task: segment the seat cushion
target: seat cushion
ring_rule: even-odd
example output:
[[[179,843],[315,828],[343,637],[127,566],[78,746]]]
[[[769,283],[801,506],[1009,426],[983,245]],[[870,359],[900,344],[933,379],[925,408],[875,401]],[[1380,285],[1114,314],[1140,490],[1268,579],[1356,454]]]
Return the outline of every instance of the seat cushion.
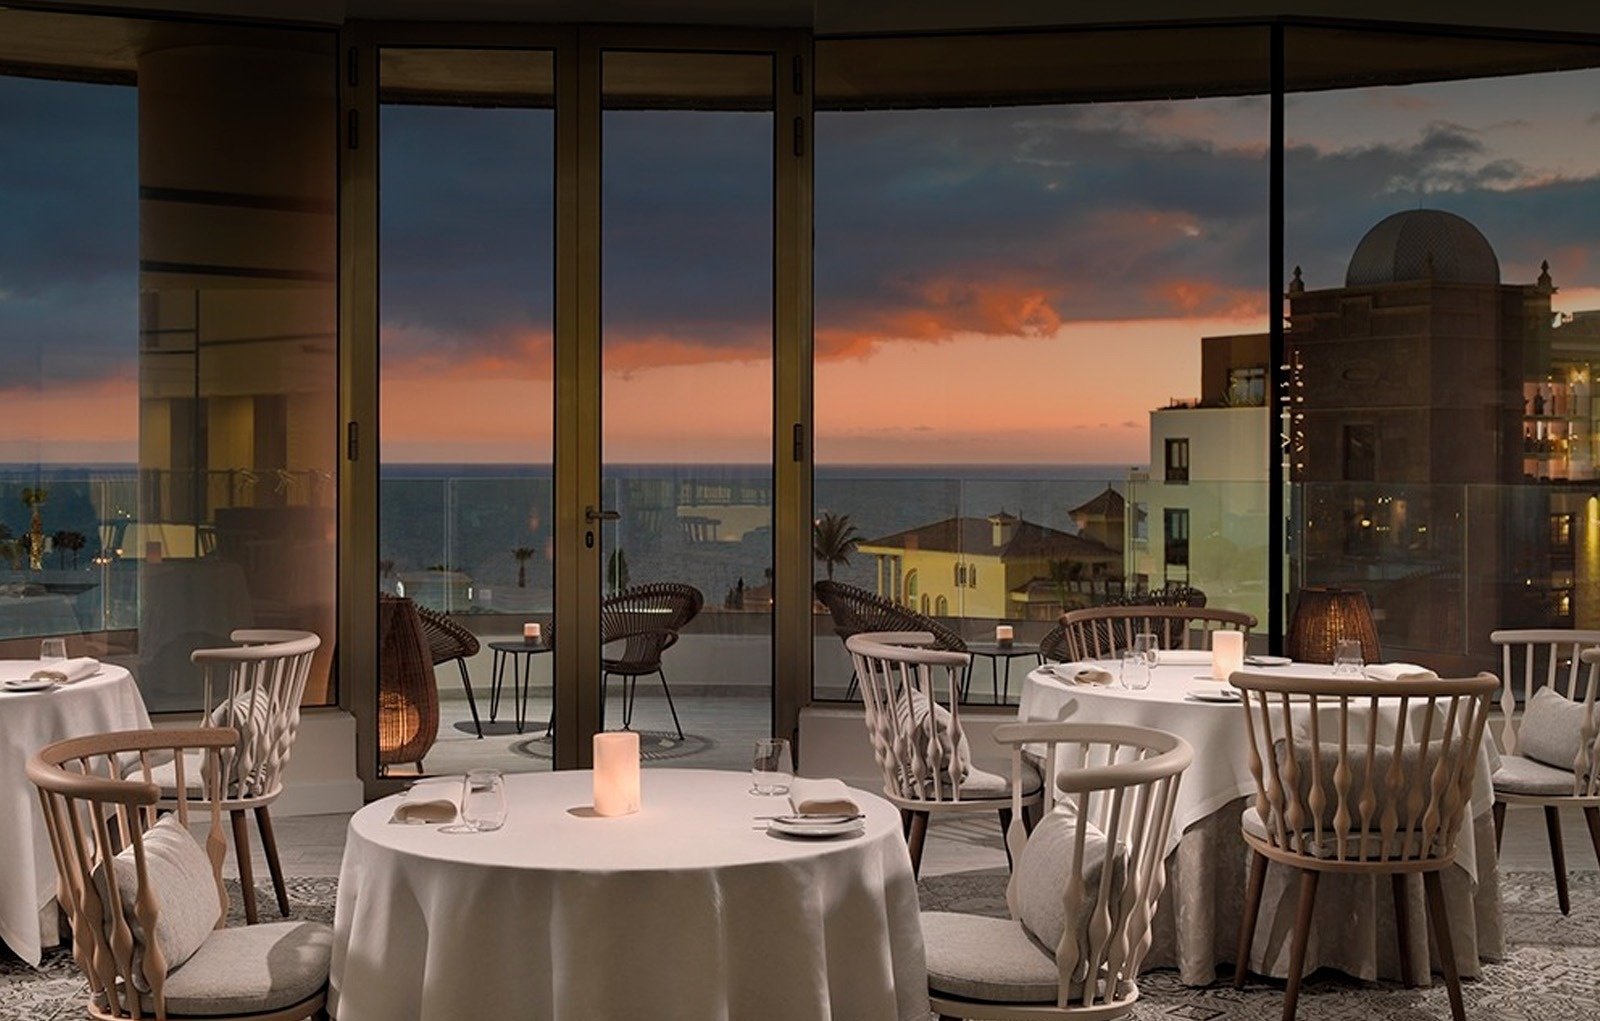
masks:
[[[196,749],[188,749],[183,752],[184,762],[184,782],[190,797],[202,796],[204,792],[203,772],[205,753]],[[150,781],[160,787],[163,792],[175,792],[177,787],[176,767],[174,759],[168,757],[167,761],[152,765],[150,771]],[[136,765],[126,774],[129,779],[143,779],[143,769]]]
[[[1343,860],[1367,860],[1372,861],[1385,860],[1382,854],[1382,833],[1376,830],[1368,830],[1366,858],[1361,859],[1361,831],[1353,828],[1344,835]],[[1310,829],[1305,830],[1305,849],[1313,858],[1333,860],[1341,857],[1338,837],[1328,827],[1324,829],[1319,842],[1314,835],[1315,831]],[[1415,857],[1422,838],[1420,831],[1412,830],[1408,842],[1406,832],[1397,828],[1390,838],[1388,859],[1397,859],[1404,848],[1407,857]],[[1250,807],[1243,811],[1241,822],[1243,830],[1250,835],[1270,844],[1275,842],[1275,836],[1270,836],[1256,808]],[[1301,852],[1300,842],[1296,839],[1289,851]]]
[[[1009,773],[1005,775],[990,772],[973,767],[969,769],[965,778],[961,783],[960,793],[962,800],[992,798],[1009,798],[1012,793]],[[1030,796],[1042,790],[1042,778],[1036,765],[1024,757],[1022,764],[1023,796]]]
[[[1060,988],[1055,959],[1035,942],[1018,921],[955,913],[924,912],[921,916],[929,984],[931,991],[972,1000],[1025,1003],[1055,1002]]]
[[[1587,712],[1584,704],[1567,698],[1549,687],[1538,689],[1528,702],[1516,731],[1517,738],[1516,747],[1517,755],[1568,772],[1574,770],[1583,738],[1583,726]]]
[[[256,1013],[282,1009],[310,998],[326,986],[333,940],[332,928],[319,922],[289,921],[214,930],[197,952],[180,968],[169,974],[164,992],[168,1014],[208,1016]]]
[[[1324,800],[1320,821],[1325,829],[1331,829],[1339,807],[1334,774],[1339,764],[1339,744],[1325,741],[1319,745],[1318,773],[1313,775],[1310,742],[1301,740],[1296,742],[1294,749],[1299,780],[1297,785],[1301,807],[1309,814],[1313,786],[1320,787]],[[1352,737],[1347,750],[1347,764],[1350,774],[1346,791],[1346,810],[1350,818],[1348,829],[1359,830],[1363,822],[1358,804],[1367,783],[1368,755],[1365,743]],[[1393,745],[1380,743],[1372,750],[1372,785],[1381,800],[1388,788],[1394,760]],[[1422,751],[1420,744],[1408,742],[1402,750],[1400,761],[1400,791],[1412,789]],[[1274,743],[1281,777],[1287,778],[1289,753],[1287,741],[1280,740]],[[1429,748],[1429,771],[1438,761],[1440,728],[1436,724]]]
[[[1057,949],[1068,926],[1065,897],[1075,864],[1085,888],[1076,914],[1069,926],[1076,935],[1082,960],[1088,956],[1088,924],[1098,897],[1109,844],[1101,830],[1085,821],[1083,862],[1075,862],[1080,817],[1072,804],[1059,805],[1035,826],[1016,862],[1014,872],[1015,913],[1026,930],[1046,948]],[[1109,905],[1120,905],[1126,879],[1128,848],[1119,842],[1107,891]]]
[[[1539,796],[1573,796],[1577,779],[1573,772],[1548,765],[1520,755],[1506,755],[1501,757],[1500,766],[1492,776],[1494,790],[1515,794]]]
[[[961,733],[959,740],[953,740],[954,722],[950,710],[914,689],[908,698],[894,697],[893,706],[901,732],[908,733],[924,753],[937,742],[949,777],[965,780],[972,771],[972,761],[970,743],[965,733]]]
[[[143,833],[148,887],[158,908],[154,939],[169,974],[192,958],[214,930],[222,914],[220,896],[210,860],[191,834],[171,814],[162,818]],[[133,972],[136,988],[148,991],[143,962],[148,938],[137,918],[138,878],[133,846],[128,846],[113,859],[118,896],[133,936]],[[108,889],[102,866],[96,872],[96,882],[102,891]]]

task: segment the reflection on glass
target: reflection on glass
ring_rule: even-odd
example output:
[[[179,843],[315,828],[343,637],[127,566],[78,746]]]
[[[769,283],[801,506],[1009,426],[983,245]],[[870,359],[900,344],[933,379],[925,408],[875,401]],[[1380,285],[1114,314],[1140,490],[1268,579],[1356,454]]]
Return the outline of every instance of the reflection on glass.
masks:
[[[1600,160],[1582,139],[1600,70],[1470,78],[1470,65],[1455,66],[1447,42],[1428,47],[1438,74],[1464,80],[1429,82],[1398,76],[1392,85],[1293,94],[1288,103],[1286,276],[1290,415],[1286,422],[1287,468],[1296,488],[1291,536],[1292,584],[1360,587],[1371,598],[1385,659],[1418,662],[1451,674],[1499,666],[1487,636],[1498,627],[1600,627],[1600,569],[1593,492],[1600,427],[1590,389],[1600,358],[1600,291],[1595,238],[1574,229],[1570,212],[1589,203],[1600,179]],[[1389,43],[1381,34],[1290,32],[1289,64],[1359,59]],[[1499,68],[1600,65],[1600,52],[1509,43]],[[1461,60],[1493,55],[1493,45],[1463,49]]]
[[[545,724],[552,711],[551,658],[523,640],[527,624],[539,624],[545,653],[554,639],[552,513],[553,152],[552,59],[548,52],[384,49],[380,59],[380,410],[383,439],[379,487],[379,590],[416,619],[428,656],[405,644],[401,624],[380,634],[380,720],[404,712],[400,691],[424,688],[437,724],[426,724],[426,771],[451,774],[481,763],[511,771],[550,769],[554,746]]]
[[[1194,601],[1266,616],[1267,351],[1261,254],[1267,233],[1267,108],[1259,97],[997,108],[824,112],[817,116],[816,573],[949,627],[970,641],[988,639],[997,623],[1011,622],[1018,642],[1038,642],[1065,610],[1111,602]],[[843,697],[852,674],[831,618],[818,613],[813,692],[822,699]]]
[[[772,568],[772,267],[773,171],[772,61],[767,55],[606,53],[603,61],[602,446],[605,507],[620,517],[603,531],[602,659],[609,678],[605,726],[629,725],[641,733],[646,763],[747,769],[749,741],[770,731]]]

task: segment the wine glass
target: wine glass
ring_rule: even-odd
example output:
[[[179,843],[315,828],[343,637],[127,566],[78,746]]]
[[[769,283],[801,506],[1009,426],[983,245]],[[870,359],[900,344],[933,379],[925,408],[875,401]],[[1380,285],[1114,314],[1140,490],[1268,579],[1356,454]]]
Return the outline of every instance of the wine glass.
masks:
[[[1122,655],[1121,682],[1124,687],[1130,690],[1146,690],[1150,683],[1151,667],[1144,653],[1134,648],[1125,649]]]
[[[504,777],[501,771],[494,769],[473,769],[464,776],[461,809],[462,824],[473,831],[484,832],[497,830],[504,825],[507,814]]]
[[[1335,675],[1348,676],[1361,674],[1364,663],[1361,642],[1355,639],[1339,639],[1334,646],[1333,671]]]

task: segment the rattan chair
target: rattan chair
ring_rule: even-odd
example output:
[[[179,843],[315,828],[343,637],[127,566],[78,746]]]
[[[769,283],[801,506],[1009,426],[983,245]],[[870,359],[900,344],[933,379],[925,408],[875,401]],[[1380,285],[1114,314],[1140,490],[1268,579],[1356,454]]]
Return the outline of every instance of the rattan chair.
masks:
[[[457,663],[478,739],[484,736],[466,661],[468,657],[476,655],[480,649],[479,640],[471,631],[444,613],[418,605],[417,610],[434,668],[453,660]]]
[[[916,632],[932,635],[932,648],[963,653],[968,651],[966,644],[959,634],[930,617],[923,615],[866,590],[830,580],[822,580],[814,583],[814,595],[828,610],[836,633],[847,645],[849,637],[865,633]],[[852,674],[845,695],[846,700],[854,697],[859,683],[858,675]],[[963,697],[971,670],[963,679]]]
[[[698,614],[703,604],[703,594],[693,586],[676,583],[652,583],[629,588],[606,598],[601,605],[601,647],[622,643],[620,649],[602,657],[601,696],[602,727],[609,678],[614,675],[622,678],[624,690],[623,729],[630,729],[638,678],[654,674],[660,678],[679,741],[685,737],[662,667],[662,654],[678,640],[680,630]]]
[[[1490,641],[1501,647],[1504,684],[1499,698],[1505,721],[1500,744],[1504,754],[1493,778],[1495,791],[1494,818],[1497,842],[1502,838],[1508,804],[1543,807],[1561,913],[1570,914],[1570,899],[1559,812],[1562,807],[1582,809],[1596,854],[1600,860],[1600,724],[1595,707],[1600,669],[1600,630],[1549,630],[1504,630],[1493,632]],[[1525,733],[1528,709],[1535,696],[1536,659],[1544,658],[1543,687],[1572,702],[1571,706],[1557,703],[1556,718],[1568,716],[1567,735],[1577,738],[1576,747],[1558,751],[1539,747],[1541,735]],[[1571,717],[1582,717],[1577,727],[1571,726]],[[1565,759],[1570,754],[1571,762],[1544,761]]]
[[[1319,878],[1323,872],[1392,877],[1403,982],[1413,984],[1408,954],[1407,877],[1415,872],[1423,876],[1427,910],[1455,1021],[1464,1019],[1458,971],[1439,873],[1455,862],[1458,834],[1467,816],[1476,765],[1497,679],[1490,673],[1460,680],[1415,676],[1394,681],[1235,672],[1230,682],[1243,693],[1243,714],[1257,796],[1242,818],[1243,839],[1250,850],[1251,863],[1237,953],[1234,986],[1245,984],[1268,862],[1297,869],[1300,879],[1283,1018],[1292,1021],[1296,1010]]]
[[[424,770],[423,760],[437,738],[440,714],[438,690],[432,657],[417,606],[411,598],[381,595],[379,599],[379,671],[378,744],[380,772],[400,763],[415,763],[419,774]]]
[[[1070,661],[1072,657],[1064,625],[1058,622],[1049,629],[1041,639],[1039,645],[1039,653],[1041,662],[1065,662]]]
[[[1061,616],[1060,622],[1065,632],[1067,648],[1071,661],[1115,659],[1132,646],[1134,637],[1142,633],[1155,634],[1161,649],[1208,649],[1211,631],[1222,629],[1242,631],[1247,638],[1258,622],[1254,616],[1243,612],[1194,606],[1143,606],[1101,606],[1069,611]]]
[[[228,900],[220,873],[227,841],[221,824],[229,759],[238,760],[249,740],[231,727],[123,731],[69,739],[46,746],[29,761],[26,774],[38,790],[58,874],[58,900],[71,921],[73,957],[89,986],[89,1018],[204,1017],[225,1021],[297,1021],[306,1017],[326,1018],[324,1003],[333,936],[329,926],[306,921],[224,928]],[[209,809],[210,826],[203,848],[187,832],[192,814],[203,802]],[[191,955],[173,966],[165,955],[180,927]],[[161,806],[170,806],[179,825],[153,833]],[[178,781],[172,792],[155,776],[160,761],[171,765]],[[123,888],[133,868],[133,890]],[[123,852],[115,868],[110,859]]]
[[[311,632],[283,630],[236,630],[230,636],[237,646],[194,650],[190,659],[202,672],[203,704],[212,708],[203,725],[232,727],[240,733],[238,748],[223,757],[225,769],[221,807],[231,820],[246,922],[256,923],[258,914],[251,862],[248,816],[253,813],[281,915],[289,915],[287,890],[270,815],[270,805],[278,799],[298,728],[301,703],[319,637]],[[152,776],[164,787],[164,808],[172,808],[179,788],[176,761],[155,765]],[[190,799],[197,795],[198,766],[189,763]]]
[[[937,912],[922,914],[932,1007],[942,1019],[1109,1019],[1129,1015],[1139,997],[1138,974],[1152,940],[1152,922],[1165,882],[1165,849],[1181,775],[1193,760],[1193,749],[1178,736],[1123,724],[1013,723],[996,728],[995,740],[1010,747],[1014,812],[1005,838],[1015,866],[1007,891],[1010,919]],[[1043,797],[1044,817],[1033,846],[1022,816],[1021,778],[1038,751],[1059,771]],[[1048,928],[1060,924],[1059,940]]]
[[[1004,834],[1012,819],[1014,781],[970,766],[970,750],[960,724],[959,706],[961,686],[971,660],[969,654],[938,649],[936,636],[925,632],[870,632],[851,636],[846,642],[862,692],[867,730],[883,780],[885,796],[901,810],[914,872],[918,872],[931,813],[997,813]],[[1040,801],[1041,778],[1029,760],[1022,780],[1021,801],[1031,807]]]

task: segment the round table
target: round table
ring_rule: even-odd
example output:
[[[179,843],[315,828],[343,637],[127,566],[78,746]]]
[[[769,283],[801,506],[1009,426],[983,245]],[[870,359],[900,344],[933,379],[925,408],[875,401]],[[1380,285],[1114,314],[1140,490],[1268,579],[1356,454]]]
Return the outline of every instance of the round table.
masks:
[[[553,646],[548,642],[523,639],[495,641],[488,643],[492,653],[492,682],[489,715],[492,723],[496,718],[503,682],[503,673],[506,663],[510,662],[513,684],[512,700],[517,734],[523,733],[525,726],[527,692],[531,685],[532,656],[552,652]],[[550,730],[550,724],[547,720],[547,737]]]
[[[130,673],[124,668],[103,663],[99,675],[71,684],[31,693],[0,691],[0,817],[8,821],[0,827],[0,936],[20,958],[35,966],[41,961],[42,947],[58,942],[54,900],[58,878],[37,793],[24,774],[27,760],[43,746],[62,739],[109,731],[149,728],[151,719]],[[43,665],[38,660],[0,660],[0,680],[25,678]]]
[[[896,809],[877,795],[853,791],[867,818],[864,836],[810,841],[768,834],[760,817],[788,811],[786,799],[751,795],[749,774],[693,770],[648,770],[643,775],[640,813],[604,819],[591,814],[592,773],[583,770],[507,776],[508,823],[493,833],[457,833],[390,822],[397,799],[377,801],[352,817],[340,880],[329,1004],[338,1021],[442,1021],[461,1018],[702,1021],[711,1017],[778,1021],[927,1019],[928,1005],[917,893]],[[438,787],[441,794],[459,796],[459,781]]]
[[[1201,986],[1214,980],[1218,963],[1233,961],[1247,857],[1239,828],[1242,814],[1256,790],[1249,768],[1247,735],[1240,704],[1196,701],[1191,693],[1221,688],[1210,676],[1210,654],[1185,650],[1163,653],[1146,690],[1078,685],[1056,676],[1048,666],[1030,671],[1023,684],[1018,719],[1135,724],[1178,734],[1196,748],[1195,760],[1182,779],[1167,841],[1169,881],[1154,926],[1157,935],[1145,967],[1176,966],[1184,983]],[[1476,975],[1478,957],[1497,958],[1502,948],[1497,864],[1490,810],[1493,803],[1491,776],[1499,761],[1491,741],[1485,740],[1475,775],[1469,812],[1472,820],[1460,833],[1456,866],[1443,874],[1462,974]],[[1399,975],[1388,882],[1327,875],[1316,905],[1317,935],[1313,937],[1305,973],[1325,965],[1365,979]],[[1297,895],[1285,869],[1270,868],[1251,970],[1282,977],[1287,971],[1289,940]],[[1426,962],[1429,949],[1421,902],[1421,884],[1412,884],[1411,947],[1414,962]],[[1317,677],[1332,676],[1332,666],[1299,663],[1282,667],[1245,669]],[[1096,666],[1120,677],[1120,661],[1055,665],[1065,674],[1083,666]]]

